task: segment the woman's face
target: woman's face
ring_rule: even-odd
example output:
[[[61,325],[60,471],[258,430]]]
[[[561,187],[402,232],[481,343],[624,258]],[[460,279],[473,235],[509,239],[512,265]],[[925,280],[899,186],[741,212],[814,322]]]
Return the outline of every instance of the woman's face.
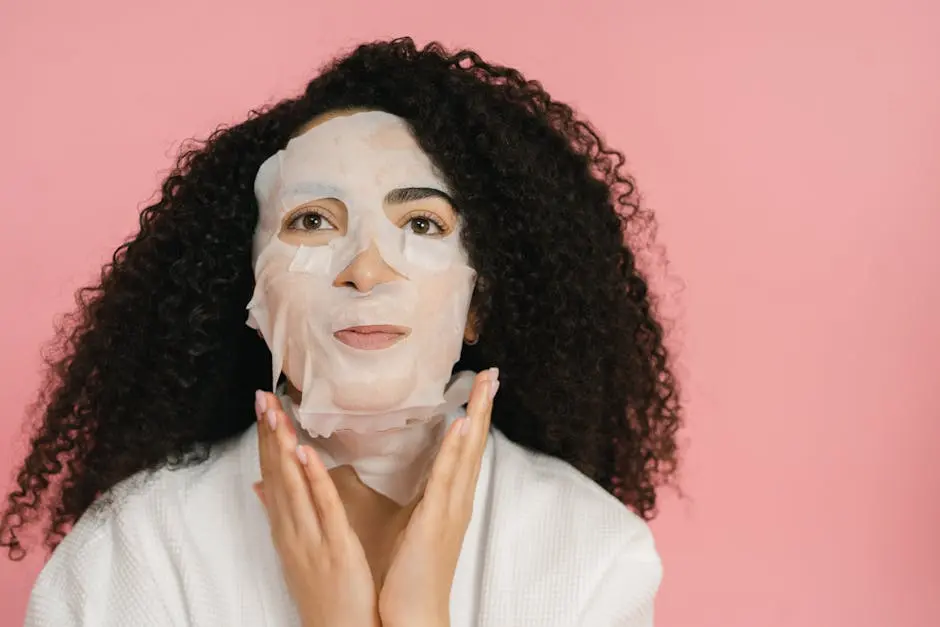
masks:
[[[459,237],[460,224],[447,185],[418,146],[403,120],[383,112],[343,112],[313,119],[289,145],[262,165],[256,183],[260,219],[255,239],[256,292],[250,307],[249,323],[260,329],[275,357],[275,376],[283,369],[294,386],[303,389],[302,410],[323,415],[378,413],[437,404],[460,352],[475,275]]]

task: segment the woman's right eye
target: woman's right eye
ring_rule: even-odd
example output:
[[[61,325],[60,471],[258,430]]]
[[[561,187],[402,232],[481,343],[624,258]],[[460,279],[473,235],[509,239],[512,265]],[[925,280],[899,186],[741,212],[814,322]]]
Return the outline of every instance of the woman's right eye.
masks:
[[[318,231],[335,230],[335,228],[323,214],[313,211],[305,211],[293,217],[288,225],[289,230],[302,231]]]

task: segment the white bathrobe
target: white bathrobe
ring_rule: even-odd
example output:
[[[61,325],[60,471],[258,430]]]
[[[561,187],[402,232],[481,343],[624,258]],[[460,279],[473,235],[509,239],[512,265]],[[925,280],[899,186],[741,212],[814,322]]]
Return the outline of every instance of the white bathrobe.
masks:
[[[264,512],[250,486],[260,479],[256,426],[242,435],[214,448],[211,458],[201,465],[135,476],[114,488],[114,506],[90,508],[56,550],[35,583],[27,611],[26,627],[252,626],[288,627],[301,624],[284,583]],[[472,518],[457,567],[451,598],[451,627],[650,627],[653,623],[653,602],[661,577],[661,566],[648,525],[567,463],[517,446],[495,429],[491,433],[477,489]]]

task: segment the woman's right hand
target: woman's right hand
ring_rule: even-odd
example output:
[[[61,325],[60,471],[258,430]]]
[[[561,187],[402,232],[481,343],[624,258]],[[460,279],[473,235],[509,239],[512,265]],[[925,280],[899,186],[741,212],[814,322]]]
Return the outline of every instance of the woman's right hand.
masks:
[[[262,482],[254,487],[267,512],[274,544],[279,555],[288,589],[299,611],[304,627],[378,627],[377,595],[369,566],[361,543],[348,522],[344,506],[322,461],[310,447],[298,448],[296,435],[276,396],[258,392],[256,406]]]

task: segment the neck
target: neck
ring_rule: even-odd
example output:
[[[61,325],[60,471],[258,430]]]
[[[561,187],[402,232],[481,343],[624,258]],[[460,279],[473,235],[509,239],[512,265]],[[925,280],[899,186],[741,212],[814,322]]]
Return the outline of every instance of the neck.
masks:
[[[330,470],[346,466],[354,470],[364,484],[401,505],[410,504],[422,490],[427,473],[443,436],[446,421],[442,418],[423,423],[418,423],[401,428],[371,433],[359,433],[346,430],[338,431],[327,437],[312,437],[302,427],[296,417],[295,408],[300,406],[303,394],[289,383],[284,390],[287,402],[283,403],[288,417],[294,424],[299,442],[310,446],[317,452],[326,467]]]
[[[348,430],[337,431],[327,437],[312,437],[302,428],[295,409],[301,406],[302,392],[289,381],[281,393],[283,405],[289,417],[294,423],[300,442],[315,449],[328,469],[350,466],[367,486],[402,505],[409,503],[423,490],[423,486],[446,429],[468,399],[474,378],[472,372],[461,372],[451,379],[444,393],[445,403],[438,408],[440,414],[426,422],[418,422],[399,428],[367,433],[359,433]]]
[[[288,379],[286,384],[285,391],[287,395],[290,399],[296,406],[300,405],[302,397],[302,392],[295,387],[292,382]]]

